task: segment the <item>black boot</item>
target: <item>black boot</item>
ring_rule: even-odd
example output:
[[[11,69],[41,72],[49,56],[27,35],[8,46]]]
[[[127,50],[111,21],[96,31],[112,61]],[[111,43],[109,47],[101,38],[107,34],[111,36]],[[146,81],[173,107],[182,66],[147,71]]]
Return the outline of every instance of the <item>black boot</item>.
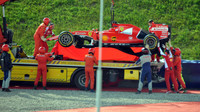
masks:
[[[141,94],[141,91],[138,90],[136,93],[137,94]]]
[[[149,90],[149,94],[152,94],[152,90]]]
[[[34,86],[33,89],[36,90],[37,90],[37,86]]]
[[[11,92],[11,90],[7,88],[6,87],[4,91],[7,92]]]
[[[86,88],[83,90],[88,91],[89,90],[88,87],[84,87]]]
[[[43,87],[43,90],[47,90],[47,88],[45,87]]]
[[[94,93],[95,92],[94,89],[91,89],[90,92]]]
[[[5,88],[2,88],[2,91],[5,91]]]

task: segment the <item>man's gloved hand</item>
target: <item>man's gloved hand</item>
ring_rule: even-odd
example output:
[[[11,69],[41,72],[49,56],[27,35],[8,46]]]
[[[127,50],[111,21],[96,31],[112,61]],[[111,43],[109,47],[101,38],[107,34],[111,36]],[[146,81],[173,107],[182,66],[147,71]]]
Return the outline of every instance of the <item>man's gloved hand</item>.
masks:
[[[46,42],[47,40],[43,35],[41,38],[42,41]]]
[[[158,42],[157,47],[160,47],[160,42]]]
[[[53,58],[55,58],[55,55],[52,55]]]

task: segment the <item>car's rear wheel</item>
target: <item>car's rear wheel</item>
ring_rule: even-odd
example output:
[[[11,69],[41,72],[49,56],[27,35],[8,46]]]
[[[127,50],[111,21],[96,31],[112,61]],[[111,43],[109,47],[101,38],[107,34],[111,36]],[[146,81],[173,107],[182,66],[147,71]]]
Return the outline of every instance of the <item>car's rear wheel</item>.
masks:
[[[156,35],[150,34],[146,36],[145,37],[143,43],[144,41],[144,45],[148,44],[149,46],[150,51],[151,50],[155,50],[155,49],[157,46],[159,40],[158,37],[154,36]]]
[[[68,31],[64,31],[60,33],[58,39],[59,44],[64,47],[68,47],[72,45],[74,40],[74,39],[73,35],[69,32]]]

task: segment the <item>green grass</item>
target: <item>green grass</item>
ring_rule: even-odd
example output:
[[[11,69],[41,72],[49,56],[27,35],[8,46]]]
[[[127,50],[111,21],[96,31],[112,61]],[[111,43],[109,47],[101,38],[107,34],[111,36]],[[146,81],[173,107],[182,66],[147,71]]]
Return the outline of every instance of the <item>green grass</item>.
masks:
[[[71,30],[71,31],[82,30],[91,30],[94,28],[99,28],[99,20],[100,0],[15,0],[15,2],[6,2],[6,15],[8,26],[8,28],[14,30],[14,36],[13,40],[24,48],[25,52],[29,55],[33,55],[34,45],[34,41],[33,36],[37,28],[42,21],[43,17],[49,17],[55,25],[54,33],[57,35],[61,32]],[[153,19],[157,23],[164,23],[172,25],[172,43],[174,47],[179,47],[182,51],[182,58],[185,59],[200,60],[200,43],[199,45],[200,37],[200,0],[115,0],[115,20],[119,23],[126,23],[135,25],[148,31],[148,25],[147,23],[149,19]],[[105,30],[110,27],[110,21],[111,17],[110,12],[111,0],[104,0],[104,25],[103,29]],[[51,49],[56,42],[47,42]],[[0,15],[2,15],[2,11],[1,9]],[[2,19],[0,19],[0,23],[2,23]]]

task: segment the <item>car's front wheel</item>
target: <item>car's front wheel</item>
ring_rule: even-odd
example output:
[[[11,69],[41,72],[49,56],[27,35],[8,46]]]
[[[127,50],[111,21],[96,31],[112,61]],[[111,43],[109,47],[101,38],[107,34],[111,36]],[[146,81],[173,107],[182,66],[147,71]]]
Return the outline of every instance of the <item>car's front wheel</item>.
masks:
[[[74,39],[73,35],[69,32],[68,31],[64,31],[60,33],[58,39],[59,44],[64,47],[68,47],[72,45],[74,40]]]
[[[158,37],[154,36],[156,35],[150,34],[146,36],[145,35],[144,41],[144,45],[148,44],[149,46],[150,51],[151,50],[155,50],[155,49],[157,46],[159,40]]]

